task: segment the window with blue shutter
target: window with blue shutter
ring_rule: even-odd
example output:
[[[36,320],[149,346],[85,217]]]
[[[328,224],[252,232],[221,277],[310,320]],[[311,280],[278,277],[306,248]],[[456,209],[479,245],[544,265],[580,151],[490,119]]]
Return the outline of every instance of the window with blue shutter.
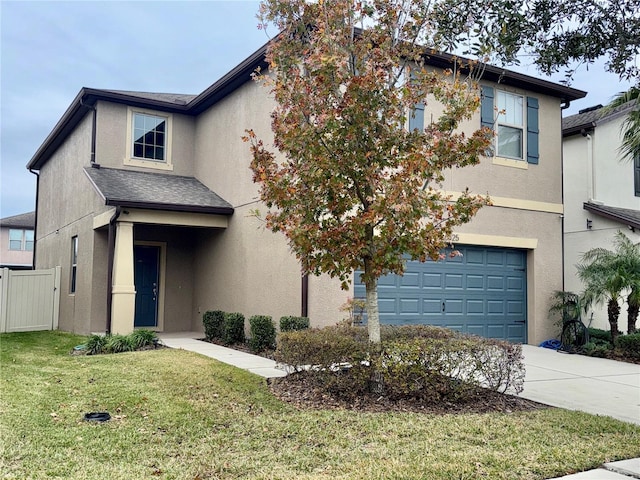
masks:
[[[481,125],[496,130],[495,156],[517,160],[525,160],[531,164],[538,164],[539,158],[539,136],[538,99],[533,97],[526,97],[485,86],[481,86]],[[491,157],[492,152],[486,154]]]

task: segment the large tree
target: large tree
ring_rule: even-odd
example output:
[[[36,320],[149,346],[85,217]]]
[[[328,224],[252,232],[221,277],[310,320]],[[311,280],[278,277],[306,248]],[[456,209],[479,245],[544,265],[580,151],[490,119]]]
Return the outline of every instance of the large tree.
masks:
[[[275,24],[281,33],[269,44],[267,55],[270,70],[258,79],[269,86],[276,102],[271,121],[276,152],[269,149],[249,130],[246,139],[251,142],[253,174],[263,200],[270,209],[266,216],[267,227],[285,234],[291,248],[301,262],[304,272],[325,273],[340,279],[346,289],[355,270],[360,270],[365,287],[370,341],[381,341],[377,299],[377,279],[388,273],[402,274],[407,256],[417,260],[438,259],[452,237],[454,227],[467,222],[489,199],[466,192],[454,199],[440,189],[445,169],[476,164],[491,143],[492,132],[485,128],[466,134],[458,128],[460,122],[471,117],[479,107],[480,96],[472,65],[465,65],[470,74],[462,75],[456,63],[447,72],[428,69],[424,64],[425,46],[438,46],[438,30],[433,28],[434,5],[422,1],[380,0],[369,2],[342,0],[309,2],[304,0],[266,0],[262,5],[262,20]],[[408,128],[416,105],[438,105],[436,117],[419,128]]]
[[[633,105],[632,109],[627,115],[621,126],[622,142],[619,148],[621,155],[621,161],[624,160],[633,162],[636,158],[640,158],[640,84],[616,95],[615,97],[606,107],[608,111],[612,111],[617,108],[627,104]]]

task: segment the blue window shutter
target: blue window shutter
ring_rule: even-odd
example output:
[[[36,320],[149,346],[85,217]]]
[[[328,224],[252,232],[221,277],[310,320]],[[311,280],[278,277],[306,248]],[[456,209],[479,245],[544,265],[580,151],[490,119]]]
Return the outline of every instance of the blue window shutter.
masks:
[[[409,121],[409,131],[418,130],[422,133],[424,130],[424,114],[425,106],[423,102],[418,102],[410,112]],[[410,79],[412,80],[416,77],[412,70],[410,74]]]
[[[425,131],[424,130],[424,110],[425,108],[424,103],[420,102],[415,105],[410,114],[409,121],[409,130],[412,131],[417,129],[421,132]]]
[[[494,88],[486,86],[481,86],[481,125],[484,127],[493,128],[494,122]]]
[[[538,103],[538,99],[533,97],[527,97],[527,162],[531,164],[539,164],[539,126]]]

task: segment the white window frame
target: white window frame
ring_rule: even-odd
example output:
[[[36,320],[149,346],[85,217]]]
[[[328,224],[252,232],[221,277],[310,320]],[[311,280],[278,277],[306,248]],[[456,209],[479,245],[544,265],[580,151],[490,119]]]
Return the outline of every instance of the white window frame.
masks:
[[[27,229],[9,229],[9,251],[33,251],[34,240],[33,235],[33,230]],[[19,232],[20,239],[12,239],[11,236],[12,232]],[[17,242],[17,241],[21,242],[19,248],[12,248],[12,242]],[[30,240],[27,239],[27,232],[31,232],[32,239]],[[31,248],[28,248],[29,243],[31,244]]]
[[[172,149],[172,131],[173,115],[167,113],[129,107],[127,110],[127,128],[126,145],[127,151],[124,158],[124,165],[148,168],[167,171],[172,171],[173,167],[171,155]],[[164,155],[164,161],[139,158],[134,156],[134,136],[133,132],[134,128],[134,119],[136,114],[148,115],[162,118],[166,120]]]
[[[78,253],[78,235],[71,237],[70,267],[69,284],[69,294],[72,295],[76,293],[77,289],[77,275]]]
[[[494,96],[494,105],[497,111],[496,125],[495,129],[496,133],[495,144],[495,154],[497,158],[503,159],[510,161],[524,162],[524,165],[528,165],[527,160],[527,147],[526,143],[527,139],[527,103],[526,96],[518,93],[506,91],[507,90],[496,89]],[[521,153],[520,157],[506,155],[499,153],[499,134],[500,126],[521,130],[522,134],[521,136],[522,140]],[[509,123],[504,120],[505,116],[501,111],[498,104],[498,99],[500,94],[520,98],[522,103],[522,121],[521,125]]]

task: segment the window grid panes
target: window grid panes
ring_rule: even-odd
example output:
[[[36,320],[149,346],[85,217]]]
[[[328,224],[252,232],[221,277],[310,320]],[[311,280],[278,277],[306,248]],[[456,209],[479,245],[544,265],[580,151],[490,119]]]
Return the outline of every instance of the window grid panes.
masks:
[[[148,160],[160,162],[165,162],[166,132],[167,118],[141,113],[134,113],[133,132],[133,157]]]
[[[498,127],[497,152],[499,156],[518,159],[523,159],[524,145],[524,99],[521,95],[516,95],[501,91],[498,91],[496,97],[496,104],[498,111]]]
[[[9,229],[9,250],[24,251],[33,251],[34,239],[34,234],[33,230],[15,229]]]

